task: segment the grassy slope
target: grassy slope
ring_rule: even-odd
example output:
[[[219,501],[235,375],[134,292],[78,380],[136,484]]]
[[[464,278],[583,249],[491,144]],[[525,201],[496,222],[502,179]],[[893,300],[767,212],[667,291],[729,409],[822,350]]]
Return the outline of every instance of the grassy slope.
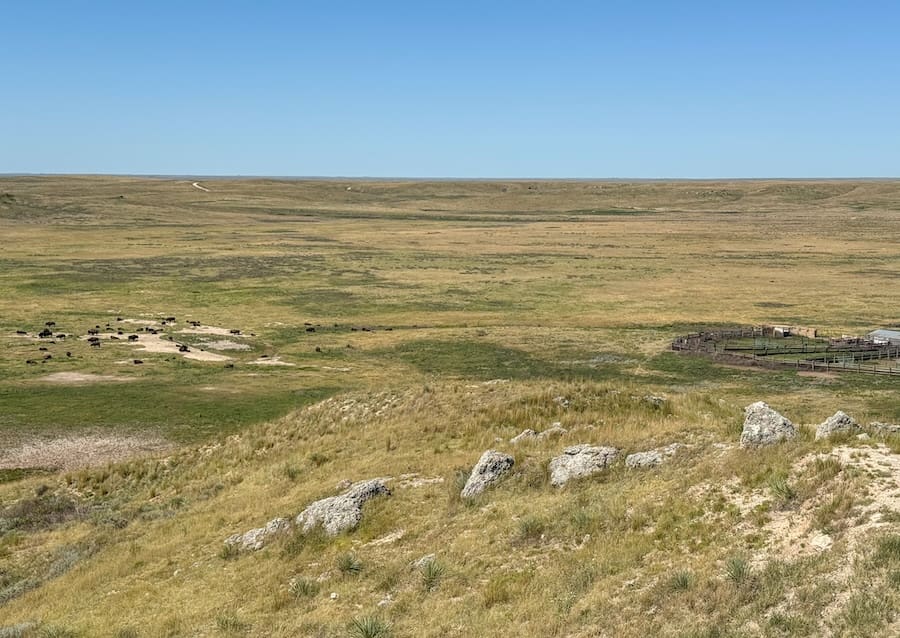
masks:
[[[200,441],[164,462],[149,460],[61,476],[36,476],[0,486],[2,503],[31,498],[37,485],[50,485],[45,497],[70,495],[79,505],[62,523],[50,521],[3,535],[2,586],[37,587],[0,608],[4,622],[34,619],[100,636],[131,627],[139,635],[342,635],[351,617],[373,614],[393,623],[396,635],[472,635],[515,625],[522,634],[603,635],[689,634],[692,629],[751,635],[818,635],[820,609],[849,587],[886,601],[886,610],[858,609],[845,600],[827,623],[834,632],[883,629],[894,606],[890,571],[816,587],[839,568],[841,533],[832,552],[780,565],[757,533],[735,538],[728,532],[745,518],[715,497],[688,498],[688,487],[739,478],[748,490],[786,472],[791,460],[816,447],[809,441],[761,456],[710,446],[736,438],[742,405],[762,397],[803,423],[816,423],[839,407],[862,419],[900,419],[894,381],[856,377],[828,379],[726,368],[664,352],[667,338],[705,323],[794,322],[854,333],[895,321],[898,185],[891,183],[722,183],[640,184],[527,182],[463,184],[213,181],[208,195],[177,181],[98,178],[27,178],[0,183],[0,229],[7,240],[0,264],[0,426],[4,437],[86,428],[153,430],[181,442]],[[235,370],[148,354],[144,368],[122,367],[122,350],[67,343],[76,358],[25,367],[35,348],[10,333],[51,319],[79,331],[117,315],[174,315],[257,333],[253,353],[239,354]],[[405,491],[370,505],[360,530],[332,541],[281,542],[257,555],[228,560],[219,556],[222,538],[332,493],[337,481],[406,472],[445,477],[444,483]],[[591,441],[634,450],[677,440],[693,444],[675,463],[645,477],[618,470],[559,492],[546,485],[545,461],[566,443]],[[555,420],[586,428],[564,440],[516,450],[518,474],[473,507],[454,498],[456,471],[525,427],[540,429]],[[138,380],[115,386],[47,386],[40,377],[61,370],[130,375]],[[409,561],[435,551],[446,570],[438,588],[427,594]],[[751,588],[723,577],[729,556],[761,556]],[[325,580],[311,601],[290,595],[287,582],[294,576]],[[278,354],[298,366],[266,369],[244,365],[261,353]],[[337,558],[354,551],[365,566],[358,577],[340,577]],[[394,403],[379,416],[340,406],[348,392],[364,404]],[[669,394],[672,407],[657,414],[638,398],[650,392]],[[406,534],[396,543],[366,548],[365,543],[402,527]],[[330,394],[342,395],[314,411],[290,411]],[[574,400],[566,411],[552,399],[560,394]],[[323,325],[314,335],[304,331],[306,321]],[[785,609],[780,600],[789,593],[799,602]],[[478,385],[498,377],[510,383]],[[376,605],[389,592],[394,603]]]

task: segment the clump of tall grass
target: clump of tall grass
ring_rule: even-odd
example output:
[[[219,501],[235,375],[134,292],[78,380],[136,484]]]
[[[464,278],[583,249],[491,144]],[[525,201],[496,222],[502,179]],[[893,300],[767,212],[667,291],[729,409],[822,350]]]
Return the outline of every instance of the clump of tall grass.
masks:
[[[432,591],[438,587],[440,581],[443,577],[445,572],[445,568],[442,564],[435,560],[428,560],[423,563],[420,569],[423,586],[426,592]]]
[[[318,582],[300,577],[298,577],[291,580],[288,587],[289,592],[297,598],[312,598],[319,594],[320,586]]]
[[[389,624],[374,616],[364,616],[366,617],[354,618],[350,623],[348,629],[348,634],[350,638],[389,638],[393,635]]]
[[[337,560],[337,566],[342,575],[349,576],[355,576],[361,573],[363,569],[363,565],[355,555],[351,553],[346,553],[339,556]]]
[[[743,556],[733,556],[726,561],[725,568],[725,575],[731,582],[738,586],[743,585],[750,581],[752,574],[752,570],[748,561]]]

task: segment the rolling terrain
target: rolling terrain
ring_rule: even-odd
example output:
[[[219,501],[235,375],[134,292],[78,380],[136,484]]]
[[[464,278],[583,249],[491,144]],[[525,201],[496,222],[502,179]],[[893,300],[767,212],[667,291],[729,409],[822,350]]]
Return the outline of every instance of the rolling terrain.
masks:
[[[900,263],[900,181],[591,182],[587,181],[372,181],[29,176],[0,178],[0,629],[8,636],[474,636],[499,632],[552,636],[744,636],[897,635],[900,631],[900,438],[888,429],[870,428],[815,441],[815,426],[840,409],[862,424],[900,422],[897,379],[725,366],[669,350],[672,338],[708,326],[784,324],[814,326],[829,335],[858,334],[897,324]],[[392,494],[365,503],[358,526],[334,536],[291,528],[256,550],[234,550],[224,539],[282,517],[292,520],[312,502],[380,477]],[[762,399],[800,427],[796,439],[763,449],[739,447],[744,407]],[[552,484],[547,464],[569,445],[614,446],[620,454],[609,469],[559,487]],[[471,500],[459,495],[472,467],[488,448],[511,454],[516,461],[506,478]],[[657,468],[627,468],[625,455],[675,445]],[[524,430],[547,431],[555,424],[565,432],[511,443]]]

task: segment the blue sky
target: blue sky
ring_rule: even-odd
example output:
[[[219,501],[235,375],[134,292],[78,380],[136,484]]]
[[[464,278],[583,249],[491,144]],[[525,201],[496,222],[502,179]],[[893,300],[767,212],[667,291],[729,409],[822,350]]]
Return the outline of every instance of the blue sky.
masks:
[[[0,0],[0,172],[462,177],[900,177],[900,2],[689,2],[467,2],[338,2],[101,2]]]

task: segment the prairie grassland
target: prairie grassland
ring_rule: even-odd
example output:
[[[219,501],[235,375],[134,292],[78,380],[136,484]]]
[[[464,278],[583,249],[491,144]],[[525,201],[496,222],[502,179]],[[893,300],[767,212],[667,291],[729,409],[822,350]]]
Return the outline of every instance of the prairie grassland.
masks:
[[[179,447],[154,456],[67,472],[38,467],[6,470],[0,488],[0,627],[21,624],[21,635],[364,635],[389,626],[394,636],[470,636],[502,631],[547,636],[687,636],[886,635],[897,630],[898,511],[873,512],[873,478],[853,464],[809,460],[832,449],[806,431],[797,442],[762,452],[735,449],[743,405],[762,398],[800,424],[814,425],[840,408],[864,422],[900,420],[896,380],[851,375],[827,377],[726,367],[666,351],[670,338],[704,325],[784,322],[855,334],[895,323],[900,265],[900,182],[409,182],[208,180],[206,194],[187,180],[96,177],[24,177],[0,179],[0,440],[8,446],[71,434],[151,435]],[[335,493],[338,481],[393,476],[393,496],[367,504],[361,527],[336,539],[289,537],[251,555],[222,553],[223,539]],[[30,338],[49,321],[71,336],[123,319],[155,320],[176,316],[166,334],[199,350],[208,336],[182,333],[189,320],[242,332],[230,338],[250,349],[224,350],[234,367],[139,349],[106,339],[98,349],[72,336],[51,345]],[[622,467],[558,490],[548,484],[546,462],[567,444],[609,444],[630,452],[678,442],[686,446],[659,469],[639,473]],[[516,456],[513,477],[471,504],[460,501],[458,479],[489,446]],[[570,431],[561,439],[512,446],[506,441],[525,428],[544,429],[557,420]],[[46,377],[60,371],[125,378],[121,382],[50,383]],[[409,563],[431,552],[441,566],[426,574]],[[402,474],[443,480],[400,488]],[[823,552],[809,549],[820,532],[834,543]],[[643,400],[649,393],[669,398],[661,408]],[[788,529],[794,542],[787,552],[777,541]],[[254,365],[263,356],[293,365]],[[841,445],[866,447],[852,436]]]

